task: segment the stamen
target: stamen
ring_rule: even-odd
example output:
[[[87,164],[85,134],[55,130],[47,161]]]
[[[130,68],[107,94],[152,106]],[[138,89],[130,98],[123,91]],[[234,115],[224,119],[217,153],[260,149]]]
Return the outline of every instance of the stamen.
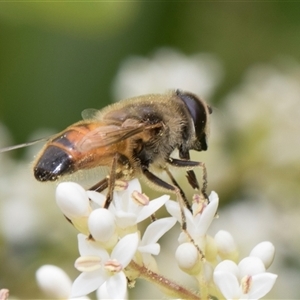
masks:
[[[101,268],[101,258],[97,256],[83,256],[81,257],[80,257],[76,260],[74,265],[76,269],[77,269],[82,272],[89,272],[94,271],[100,268]]]
[[[115,259],[111,259],[113,260],[108,260],[105,264],[105,269],[110,272],[115,273],[119,272],[123,269],[121,264]]]
[[[144,194],[141,193],[137,191],[134,191],[132,194],[132,198],[136,203],[137,204],[143,206],[145,206],[149,204],[149,197]]]
[[[115,190],[118,191],[123,191],[127,189],[128,187],[128,182],[124,180],[116,180],[115,183]]]
[[[204,210],[207,205],[207,201],[206,200],[202,195],[196,194],[193,197],[193,207],[192,205],[193,211],[193,215],[196,216],[198,214],[202,214]]]
[[[242,278],[241,283],[242,290],[244,294],[248,294],[250,290],[252,282],[252,276],[247,275]]]

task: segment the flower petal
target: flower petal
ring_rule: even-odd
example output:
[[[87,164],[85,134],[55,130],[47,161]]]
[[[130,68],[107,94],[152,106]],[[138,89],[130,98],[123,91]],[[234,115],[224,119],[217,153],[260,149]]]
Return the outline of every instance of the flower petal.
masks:
[[[150,216],[166,203],[169,200],[170,196],[168,195],[164,195],[160,197],[150,201],[149,205],[142,207],[137,217],[137,223],[141,222],[142,221]]]
[[[141,242],[141,245],[144,245],[156,243],[162,236],[163,235],[175,225],[176,221],[177,220],[173,217],[167,217],[169,218],[164,218],[157,220],[149,225],[146,229]]]
[[[115,212],[116,222],[117,226],[124,228],[136,225],[137,221],[137,217],[136,214],[125,212],[121,210]]]
[[[181,225],[182,221],[182,218],[179,204],[177,201],[169,200],[165,205],[167,210],[171,216],[173,216]],[[185,217],[189,233],[193,236],[193,235],[195,232],[194,220],[194,216],[192,214],[188,209],[184,208]]]
[[[265,272],[265,267],[263,263],[260,258],[254,257],[246,257],[240,261],[238,265],[239,269],[239,273],[240,279],[244,277],[245,276],[252,276],[261,273]]]
[[[214,281],[220,290],[223,296],[227,299],[238,299],[239,297],[239,284],[236,276],[229,272],[219,271],[215,271],[213,275]]]
[[[214,218],[216,214],[219,203],[219,199],[217,194],[215,192],[211,192],[211,194],[209,198],[210,200],[209,204],[206,206],[201,215],[201,216],[195,226],[196,226],[197,230],[197,235],[201,236],[205,235]]]
[[[103,205],[106,199],[106,196],[101,193],[94,191],[88,191],[90,190],[86,191],[87,194],[89,198],[90,199],[101,207],[103,207]]]
[[[132,259],[137,250],[139,240],[137,232],[132,234],[129,234],[123,237],[117,244],[113,250],[111,254],[111,258],[116,260],[120,263],[121,263],[123,268],[125,268],[129,263]]]
[[[177,202],[173,200],[168,200],[165,205],[167,210],[171,216],[172,216],[180,223],[182,220],[179,206],[178,202]]]
[[[134,190],[135,192],[135,190],[139,192],[141,192],[141,186],[140,181],[136,178],[132,179],[130,182],[129,180],[127,191],[128,189],[129,194],[131,195]]]
[[[249,299],[259,299],[265,296],[272,288],[278,276],[276,274],[268,273],[261,273],[263,274],[258,274],[252,277],[252,283],[251,288],[249,294]]]
[[[160,245],[157,243],[153,244],[146,244],[148,245],[138,247],[138,251],[142,253],[147,253],[155,255],[158,255],[160,251]]]
[[[99,300],[106,299],[110,299],[107,289],[106,284],[106,282],[105,282],[97,289],[96,294],[97,297],[95,297]]]
[[[107,279],[108,278],[106,274],[103,270],[96,270],[98,271],[90,272],[84,272],[79,275],[75,280],[72,286],[71,297],[77,297],[81,296],[86,295],[94,291],[102,285]]]
[[[78,242],[79,252],[81,256],[97,256],[101,257],[102,260],[105,261],[109,258],[109,256],[106,250],[97,246],[95,242],[87,240],[87,236],[86,236],[82,234],[78,234]]]
[[[107,291],[109,295],[112,299],[126,299],[127,297],[127,280],[125,275],[124,272],[119,272],[112,276],[108,279],[106,283]]]
[[[233,274],[233,275],[237,277],[239,275],[239,271],[238,267],[233,261],[229,260],[225,260],[221,262],[216,266],[215,271],[229,272]]]
[[[217,201],[216,202],[218,203],[219,202],[219,198],[218,194],[214,191],[212,191],[209,196],[209,199],[210,203],[213,202]]]

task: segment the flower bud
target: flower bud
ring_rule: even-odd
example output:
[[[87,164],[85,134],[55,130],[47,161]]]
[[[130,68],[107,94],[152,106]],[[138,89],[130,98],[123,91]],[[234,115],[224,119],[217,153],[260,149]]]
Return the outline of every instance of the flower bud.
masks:
[[[53,265],[45,265],[41,267],[36,271],[36,278],[38,285],[43,292],[48,296],[52,298],[59,299],[68,299],[70,295],[71,291],[71,287],[72,283],[70,279],[64,271],[58,267]]]
[[[201,259],[200,259],[198,251],[195,246],[191,243],[186,242],[188,243],[183,243],[179,245],[176,251],[175,256],[178,264],[181,269],[185,272],[191,275],[196,275],[200,272],[201,268]]]
[[[72,220],[74,218],[88,216],[91,210],[89,203],[89,199],[86,192],[83,187],[76,183],[72,182],[62,182],[57,186],[56,191],[56,200],[57,204],[65,216]]]
[[[115,223],[114,216],[109,210],[102,208],[98,208],[100,209],[95,209],[90,215],[88,219],[88,227],[90,232],[92,236],[96,241],[105,242],[109,240],[113,235],[115,231]]]
[[[260,243],[253,248],[249,256],[252,256],[260,258],[264,264],[266,269],[269,268],[273,261],[275,254],[275,248],[273,244],[270,242],[266,241]]]
[[[215,235],[214,239],[216,243],[218,250],[218,252],[222,260],[228,259],[233,261],[237,261],[238,257],[238,250],[231,234],[225,230],[221,230]]]

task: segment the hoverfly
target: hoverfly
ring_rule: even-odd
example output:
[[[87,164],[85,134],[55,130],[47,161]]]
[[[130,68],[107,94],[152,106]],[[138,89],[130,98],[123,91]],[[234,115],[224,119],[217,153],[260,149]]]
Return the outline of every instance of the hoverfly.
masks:
[[[174,193],[181,198],[189,208],[189,205],[182,190],[169,170],[170,166],[186,169],[188,182],[195,189],[199,189],[199,184],[192,168],[199,167],[203,168],[203,181],[201,192],[207,199],[206,190],[207,183],[205,167],[203,163],[190,160],[190,150],[205,151],[208,147],[207,140],[209,132],[209,115],[213,112],[206,102],[191,93],[177,90],[164,94],[150,94],[123,100],[99,110],[87,110],[83,111],[84,120],[78,122],[68,127],[61,132],[49,138],[37,157],[35,161],[33,170],[35,178],[40,181],[55,181],[64,175],[73,173],[79,170],[89,169],[100,166],[110,167],[110,174],[91,188],[100,192],[108,188],[108,192],[105,207],[108,207],[111,201],[114,184],[116,179],[129,180],[135,177],[144,179],[156,189]],[[156,175],[157,171],[165,171],[171,180],[171,184],[161,179]],[[30,145],[37,141],[2,149],[2,152]],[[178,150],[179,158],[174,158],[170,156],[174,150]]]

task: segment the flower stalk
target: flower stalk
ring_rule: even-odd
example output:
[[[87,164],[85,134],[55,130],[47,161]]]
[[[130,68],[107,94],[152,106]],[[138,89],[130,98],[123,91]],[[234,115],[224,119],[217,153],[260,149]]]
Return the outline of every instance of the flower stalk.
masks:
[[[127,268],[129,272],[133,271],[138,273],[138,277],[144,279],[158,287],[162,292],[172,298],[200,300],[206,298],[200,298],[200,296],[194,293],[180,285],[162,275],[155,272],[147,268],[143,264],[142,266],[138,264],[134,261],[131,261]]]

